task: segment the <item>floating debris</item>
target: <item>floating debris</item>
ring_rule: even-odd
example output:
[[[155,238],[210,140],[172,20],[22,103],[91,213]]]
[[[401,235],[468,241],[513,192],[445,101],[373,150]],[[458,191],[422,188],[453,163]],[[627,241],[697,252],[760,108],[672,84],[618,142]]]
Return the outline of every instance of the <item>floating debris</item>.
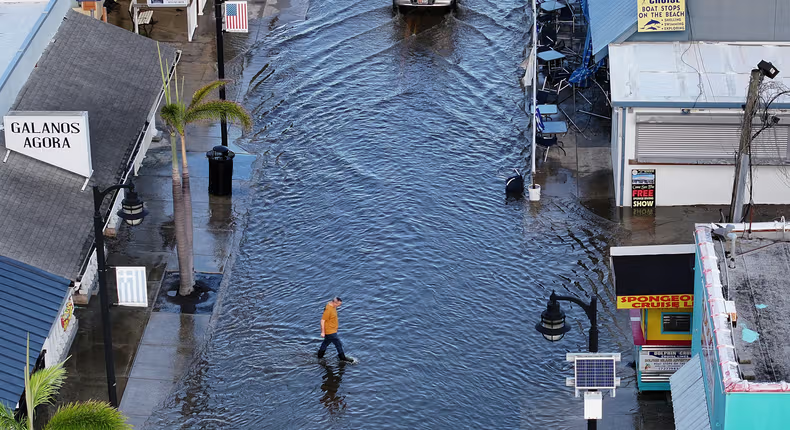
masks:
[[[745,323],[741,323],[742,327],[742,337],[743,341],[750,343],[752,343],[758,339],[760,334],[756,332],[747,328]]]

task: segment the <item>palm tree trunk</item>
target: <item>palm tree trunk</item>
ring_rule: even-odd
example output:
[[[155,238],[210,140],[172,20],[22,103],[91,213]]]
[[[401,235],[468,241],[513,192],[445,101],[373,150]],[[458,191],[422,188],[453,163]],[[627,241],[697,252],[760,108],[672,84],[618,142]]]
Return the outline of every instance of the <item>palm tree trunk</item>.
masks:
[[[186,232],[186,224],[184,206],[184,199],[180,173],[178,167],[178,159],[175,139],[175,135],[171,133],[172,171],[172,182],[173,202],[176,245],[180,276],[179,295],[184,296],[193,293],[194,277],[189,260],[188,244],[189,244]]]
[[[183,204],[185,215],[185,228],[187,236],[188,248],[188,254],[189,268],[190,272],[194,274],[194,250],[193,239],[194,235],[193,224],[193,212],[191,196],[190,176],[189,175],[185,139],[185,134],[180,134],[182,162],[182,185],[184,200]]]

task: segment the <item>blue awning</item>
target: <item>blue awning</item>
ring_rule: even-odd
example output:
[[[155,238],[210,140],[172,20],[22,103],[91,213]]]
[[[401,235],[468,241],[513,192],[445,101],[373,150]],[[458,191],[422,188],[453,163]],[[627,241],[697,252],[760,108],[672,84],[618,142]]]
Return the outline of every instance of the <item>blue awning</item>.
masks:
[[[633,0],[588,0],[590,18],[589,23],[593,47],[592,54],[597,62],[606,56],[609,43],[621,42],[635,31],[638,17],[637,12],[637,1]]]
[[[677,430],[711,430],[706,394],[699,355],[697,354],[670,377],[674,419]]]
[[[24,375],[27,335],[30,334],[31,367],[33,366],[66,297],[71,281],[9,258],[0,256],[0,401],[14,409],[24,390]]]

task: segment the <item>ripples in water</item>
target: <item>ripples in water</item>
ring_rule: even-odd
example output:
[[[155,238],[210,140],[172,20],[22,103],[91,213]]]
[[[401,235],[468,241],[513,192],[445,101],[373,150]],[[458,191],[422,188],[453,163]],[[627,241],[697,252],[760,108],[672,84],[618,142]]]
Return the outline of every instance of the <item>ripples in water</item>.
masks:
[[[457,15],[393,16],[387,1],[374,2],[321,2],[310,5],[308,20],[277,28],[248,55],[245,75],[248,90],[245,103],[255,115],[256,127],[241,145],[263,156],[253,189],[244,238],[208,344],[167,404],[148,421],[155,428],[566,428],[583,425],[580,406],[562,382],[570,373],[563,353],[586,349],[587,319],[579,309],[565,308],[573,330],[559,344],[548,343],[533,329],[552,289],[584,298],[596,293],[601,299],[601,350],[627,352],[631,347],[627,322],[616,320],[606,259],[618,229],[587,212],[574,199],[546,199],[539,205],[504,200],[504,172],[523,165],[525,117],[516,104],[524,98],[517,81],[528,30],[521,1],[463,1]],[[325,301],[335,294],[345,298],[340,312],[341,334],[347,350],[359,364],[320,363],[313,357],[320,341],[318,321]]]

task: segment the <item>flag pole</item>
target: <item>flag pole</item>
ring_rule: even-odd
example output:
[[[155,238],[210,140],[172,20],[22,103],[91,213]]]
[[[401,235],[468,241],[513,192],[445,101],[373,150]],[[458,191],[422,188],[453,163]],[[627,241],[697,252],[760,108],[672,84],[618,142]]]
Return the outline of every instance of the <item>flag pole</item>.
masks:
[[[533,30],[532,38],[531,67],[533,67],[532,84],[532,92],[531,109],[532,115],[531,119],[532,123],[531,164],[530,187],[534,186],[535,182],[536,162],[536,133],[537,123],[536,119],[537,109],[536,101],[537,85],[537,77],[538,69],[537,64],[536,49],[538,41],[537,22],[537,15],[536,0],[532,0]]]
[[[217,51],[217,59],[218,79],[222,80],[225,78],[224,61],[224,50],[223,29],[222,25],[223,17],[222,6],[225,0],[215,0],[216,33]],[[228,146],[227,127],[227,122],[224,113],[221,119],[221,142],[222,146]],[[226,100],[225,86],[221,86],[219,89],[219,96],[220,100]]]

